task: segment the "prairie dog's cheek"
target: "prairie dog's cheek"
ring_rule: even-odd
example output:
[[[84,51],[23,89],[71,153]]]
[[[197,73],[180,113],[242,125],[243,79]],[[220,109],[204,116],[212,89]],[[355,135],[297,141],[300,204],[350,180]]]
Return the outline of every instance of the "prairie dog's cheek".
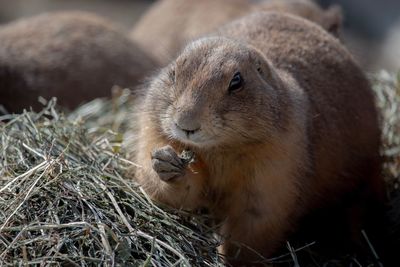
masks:
[[[167,132],[169,132],[171,128],[172,120],[174,112],[174,110],[173,106],[169,105],[164,111],[165,112],[161,112],[159,116],[159,119],[161,123],[162,129]]]
[[[229,100],[229,99],[224,98],[219,101],[218,105],[214,106],[211,112],[215,114],[215,116],[222,118],[223,118],[230,112],[231,108],[231,104]]]

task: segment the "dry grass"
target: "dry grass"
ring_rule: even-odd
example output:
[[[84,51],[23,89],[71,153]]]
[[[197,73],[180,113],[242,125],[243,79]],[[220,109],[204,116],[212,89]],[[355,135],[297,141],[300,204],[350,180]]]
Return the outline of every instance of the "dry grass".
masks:
[[[216,253],[217,242],[212,236],[212,230],[204,226],[200,220],[185,214],[168,213],[156,206],[143,194],[138,186],[123,178],[129,168],[136,167],[134,163],[124,159],[120,153],[121,135],[109,129],[122,126],[115,118],[122,115],[127,110],[114,110],[111,103],[98,100],[74,113],[69,119],[56,111],[52,102],[39,114],[25,112],[21,115],[8,117],[10,121],[1,125],[0,166],[0,265],[9,266],[24,265],[48,265],[91,266],[99,264],[106,266],[122,265],[127,266],[184,266],[201,264],[215,266],[221,262]],[[105,116],[91,116],[84,112],[88,109]],[[76,117],[80,112],[87,121],[87,125],[81,117]],[[86,127],[92,123],[97,127]],[[127,100],[122,95],[119,100]]]
[[[124,158],[125,152],[121,146],[129,117],[129,93],[120,90],[113,101],[95,100],[72,113],[67,117],[57,111],[52,101],[41,113],[26,112],[22,115],[2,117],[0,121],[0,266],[32,265],[73,266],[113,265],[132,266],[187,266],[192,265],[215,266],[223,264],[216,252],[217,243],[212,234],[213,230],[206,226],[203,219],[180,212],[168,212],[153,204],[137,185],[126,179],[128,169],[138,167]],[[385,157],[384,173],[390,193],[398,190],[400,179],[400,77],[382,72],[372,78],[379,106],[382,111],[383,144],[382,153]],[[297,259],[292,249],[289,258]]]
[[[384,160],[383,173],[387,183],[389,194],[393,194],[395,191],[400,190],[399,186],[400,184],[400,72],[396,75],[383,71],[371,78],[374,90],[376,94],[377,104],[381,112],[382,144],[382,153]]]

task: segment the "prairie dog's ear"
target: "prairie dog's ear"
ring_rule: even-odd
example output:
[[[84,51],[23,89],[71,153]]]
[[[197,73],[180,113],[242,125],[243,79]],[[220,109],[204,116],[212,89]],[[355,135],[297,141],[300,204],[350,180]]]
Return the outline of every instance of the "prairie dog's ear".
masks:
[[[250,58],[255,69],[263,79],[267,82],[271,84],[279,84],[280,80],[278,75],[275,70],[272,64],[260,51],[253,47],[251,47]]]
[[[251,49],[249,55],[251,61],[254,67],[260,75],[264,77],[265,78],[269,78],[271,75],[271,68],[268,61],[267,60],[261,52],[254,47],[251,46]]]
[[[331,5],[325,12],[326,27],[327,31],[331,33],[335,36],[338,37],[340,33],[342,25],[343,19],[343,15],[342,8],[338,5]]]

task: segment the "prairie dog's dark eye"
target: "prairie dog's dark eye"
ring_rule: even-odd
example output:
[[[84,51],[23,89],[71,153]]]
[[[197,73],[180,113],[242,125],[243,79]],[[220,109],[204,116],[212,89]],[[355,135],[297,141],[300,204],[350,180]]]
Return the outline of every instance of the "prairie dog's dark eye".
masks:
[[[241,89],[243,85],[243,79],[240,73],[241,72],[236,72],[238,73],[235,73],[231,81],[230,80],[229,89],[228,87],[229,92],[235,91]]]

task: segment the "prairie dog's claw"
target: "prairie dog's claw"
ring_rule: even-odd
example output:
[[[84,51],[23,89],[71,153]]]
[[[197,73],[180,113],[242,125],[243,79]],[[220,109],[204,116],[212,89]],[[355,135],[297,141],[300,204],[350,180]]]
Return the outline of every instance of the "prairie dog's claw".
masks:
[[[166,181],[170,181],[177,178],[184,176],[185,172],[185,168],[186,168],[189,162],[186,162],[186,160],[179,157],[175,151],[171,146],[168,145],[154,150],[151,154],[152,166],[159,176],[161,180]]]

